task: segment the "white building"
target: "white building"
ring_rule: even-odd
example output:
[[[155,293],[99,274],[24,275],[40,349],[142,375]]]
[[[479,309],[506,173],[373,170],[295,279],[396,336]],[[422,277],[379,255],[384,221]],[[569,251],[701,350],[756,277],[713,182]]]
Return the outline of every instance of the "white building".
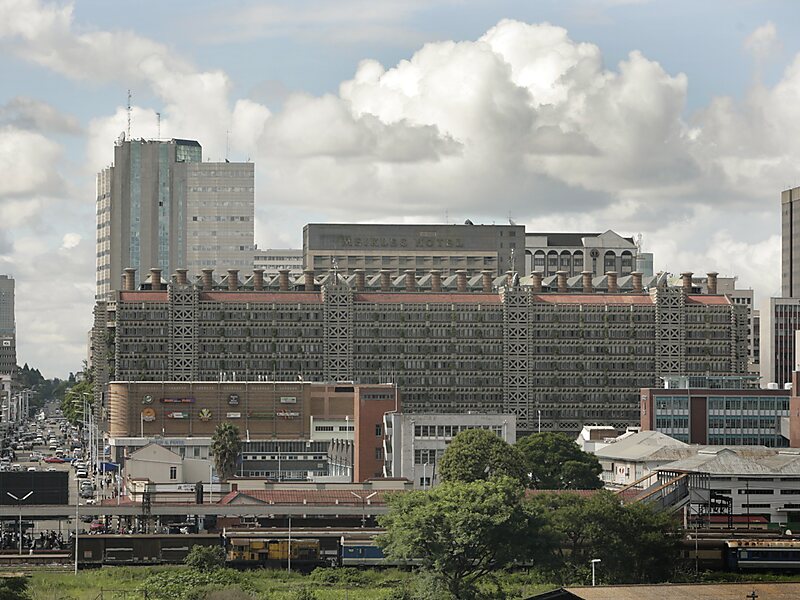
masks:
[[[385,442],[384,454],[385,458],[384,476],[393,478],[404,477],[413,482],[415,488],[426,488],[437,483],[436,466],[450,442],[459,432],[471,429],[488,429],[510,444],[516,443],[516,416],[509,414],[417,414],[387,413],[384,418]]]
[[[626,436],[593,451],[603,469],[601,478],[607,487],[619,487],[631,484],[654,472],[660,466],[691,455],[695,452],[689,445],[656,431],[644,431]]]
[[[291,274],[301,274],[303,271],[303,253],[302,249],[262,249],[256,248],[253,264],[254,269],[264,269],[266,273],[273,273],[283,270],[289,270]]]
[[[152,443],[132,453],[128,458],[125,464],[125,476],[133,480],[142,480],[146,479],[153,483],[160,484],[178,484],[203,482],[210,483],[212,475],[213,463],[210,459],[185,458],[172,450],[158,444]]]

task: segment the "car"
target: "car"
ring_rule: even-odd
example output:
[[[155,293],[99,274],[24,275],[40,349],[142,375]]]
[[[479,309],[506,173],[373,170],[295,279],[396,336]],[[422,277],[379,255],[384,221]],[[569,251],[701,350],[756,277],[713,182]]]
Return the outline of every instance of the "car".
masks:
[[[78,469],[76,473],[76,477],[79,478],[87,478],[88,476],[88,472],[84,469]]]
[[[62,458],[54,456],[51,456],[44,459],[44,462],[48,463],[61,464],[65,462],[67,462]]]
[[[94,497],[94,493],[91,489],[87,488],[86,489],[82,489],[79,494],[81,498],[90,499]]]
[[[57,469],[53,467],[49,467],[45,470],[48,472],[56,472],[57,470]]]
[[[36,472],[37,470],[37,468],[33,466],[31,466],[27,468],[27,472]]]

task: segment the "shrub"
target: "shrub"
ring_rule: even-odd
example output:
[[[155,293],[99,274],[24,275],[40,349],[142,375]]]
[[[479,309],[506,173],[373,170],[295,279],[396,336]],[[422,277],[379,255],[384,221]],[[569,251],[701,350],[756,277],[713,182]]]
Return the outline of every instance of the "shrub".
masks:
[[[307,587],[303,587],[295,591],[292,596],[292,600],[317,600],[316,594]]]
[[[212,546],[206,547],[204,546],[194,545],[184,561],[187,566],[200,571],[206,571],[215,570],[221,568],[225,565],[225,553],[223,548],[219,546]]]

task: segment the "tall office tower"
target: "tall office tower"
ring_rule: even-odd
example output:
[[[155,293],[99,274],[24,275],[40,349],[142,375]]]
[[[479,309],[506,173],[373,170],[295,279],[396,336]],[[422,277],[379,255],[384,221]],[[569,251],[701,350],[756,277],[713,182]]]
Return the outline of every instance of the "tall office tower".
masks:
[[[800,298],[800,186],[783,191],[781,195],[782,223],[782,298]]]
[[[96,298],[107,298],[120,287],[120,274],[127,267],[137,268],[137,276],[146,277],[150,269],[159,268],[168,273],[186,267],[195,275],[202,267],[232,268],[251,265],[254,251],[254,165],[250,163],[203,163],[201,144],[192,140],[173,139],[168,141],[120,140],[115,146],[114,165],[99,173],[97,179],[97,249]]]
[[[15,338],[16,334],[15,325],[15,305],[14,301],[15,293],[15,282],[13,278],[7,275],[0,275],[0,374],[11,374],[16,366],[16,354],[15,350],[16,342]]]

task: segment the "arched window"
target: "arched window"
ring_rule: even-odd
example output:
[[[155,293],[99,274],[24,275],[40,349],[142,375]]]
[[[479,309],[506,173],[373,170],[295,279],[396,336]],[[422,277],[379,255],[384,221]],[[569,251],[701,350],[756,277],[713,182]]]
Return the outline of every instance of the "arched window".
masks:
[[[567,271],[571,271],[572,265],[572,256],[570,252],[566,250],[563,250],[560,255],[559,268],[561,270]]]
[[[572,269],[573,275],[577,275],[581,273],[584,269],[584,253],[580,250],[573,253],[573,265]]]
[[[614,252],[609,250],[605,253],[604,262],[604,272],[617,271],[616,260],[616,256]]]
[[[626,250],[622,252],[621,257],[621,273],[625,275],[630,274],[634,270],[633,265],[633,256],[631,252]]]
[[[547,275],[553,275],[558,269],[558,254],[555,250],[548,252],[547,259]]]
[[[543,250],[539,250],[534,253],[533,258],[533,270],[545,272],[545,262],[546,256]]]

